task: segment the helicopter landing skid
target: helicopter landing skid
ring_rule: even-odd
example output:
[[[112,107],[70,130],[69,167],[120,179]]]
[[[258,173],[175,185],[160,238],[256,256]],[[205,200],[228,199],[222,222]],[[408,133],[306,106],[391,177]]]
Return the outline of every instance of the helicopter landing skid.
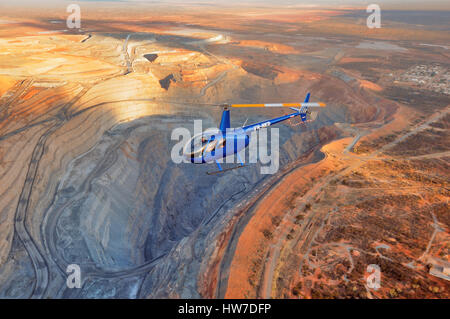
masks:
[[[216,171],[212,172],[208,172],[205,174],[210,175],[215,175],[221,173],[222,173],[236,169],[244,167],[246,167],[246,165],[240,165],[233,167],[229,168]]]

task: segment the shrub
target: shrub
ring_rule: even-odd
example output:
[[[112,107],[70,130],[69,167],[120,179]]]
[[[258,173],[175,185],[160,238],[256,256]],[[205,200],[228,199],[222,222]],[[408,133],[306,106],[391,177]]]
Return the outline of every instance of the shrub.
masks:
[[[271,233],[268,229],[265,229],[261,232],[263,232],[264,237],[268,239],[272,239],[273,237],[272,231]]]

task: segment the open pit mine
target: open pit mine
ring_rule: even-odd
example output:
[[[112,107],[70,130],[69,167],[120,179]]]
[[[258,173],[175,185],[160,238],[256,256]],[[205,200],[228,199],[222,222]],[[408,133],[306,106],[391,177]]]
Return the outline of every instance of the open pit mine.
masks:
[[[436,30],[409,30],[403,23],[386,21],[385,29],[367,29],[356,11],[275,7],[239,8],[193,5],[181,15],[179,7],[140,3],[127,10],[121,2],[107,5],[86,3],[82,7],[82,29],[66,30],[66,10],[61,6],[26,11],[17,5],[0,12],[0,298],[449,298],[449,157],[450,97],[440,85],[448,86],[450,34]],[[302,101],[308,91],[314,100],[328,103],[315,121],[303,124],[291,121],[278,125],[280,137],[279,171],[272,175],[262,175],[260,162],[214,176],[207,175],[211,165],[176,164],[171,160],[172,130],[181,127],[194,131],[194,120],[203,119],[203,128],[217,127],[222,110],[204,103],[265,103]],[[273,109],[239,110],[230,113],[234,127],[286,114],[290,111]],[[384,285],[376,291],[368,289],[365,278],[368,264],[380,265]],[[81,288],[67,286],[67,266],[75,264],[81,268]],[[434,78],[420,75],[426,86],[413,81],[415,71],[430,67],[437,71]]]

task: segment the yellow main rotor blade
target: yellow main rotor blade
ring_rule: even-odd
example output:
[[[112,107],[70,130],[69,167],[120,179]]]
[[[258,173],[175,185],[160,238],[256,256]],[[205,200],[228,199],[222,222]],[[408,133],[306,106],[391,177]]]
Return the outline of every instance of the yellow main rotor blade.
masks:
[[[312,103],[281,103],[261,104],[231,104],[230,107],[280,107],[324,107],[327,105],[324,103],[319,102],[315,103],[316,102]]]

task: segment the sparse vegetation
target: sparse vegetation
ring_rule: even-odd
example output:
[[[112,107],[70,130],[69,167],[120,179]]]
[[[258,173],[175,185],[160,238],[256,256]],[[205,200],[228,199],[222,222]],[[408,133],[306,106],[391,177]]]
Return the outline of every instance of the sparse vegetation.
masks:
[[[281,217],[279,216],[273,216],[271,220],[273,225],[277,227],[277,225],[278,227],[281,221]]]
[[[302,286],[302,282],[298,282],[293,288],[292,290],[292,294],[295,296],[299,296],[301,294]]]
[[[299,225],[304,218],[305,217],[301,214],[297,214],[299,215],[296,215],[294,224]]]
[[[267,229],[265,229],[262,231],[265,238],[270,240],[271,239],[273,238],[273,235],[271,231]]]

